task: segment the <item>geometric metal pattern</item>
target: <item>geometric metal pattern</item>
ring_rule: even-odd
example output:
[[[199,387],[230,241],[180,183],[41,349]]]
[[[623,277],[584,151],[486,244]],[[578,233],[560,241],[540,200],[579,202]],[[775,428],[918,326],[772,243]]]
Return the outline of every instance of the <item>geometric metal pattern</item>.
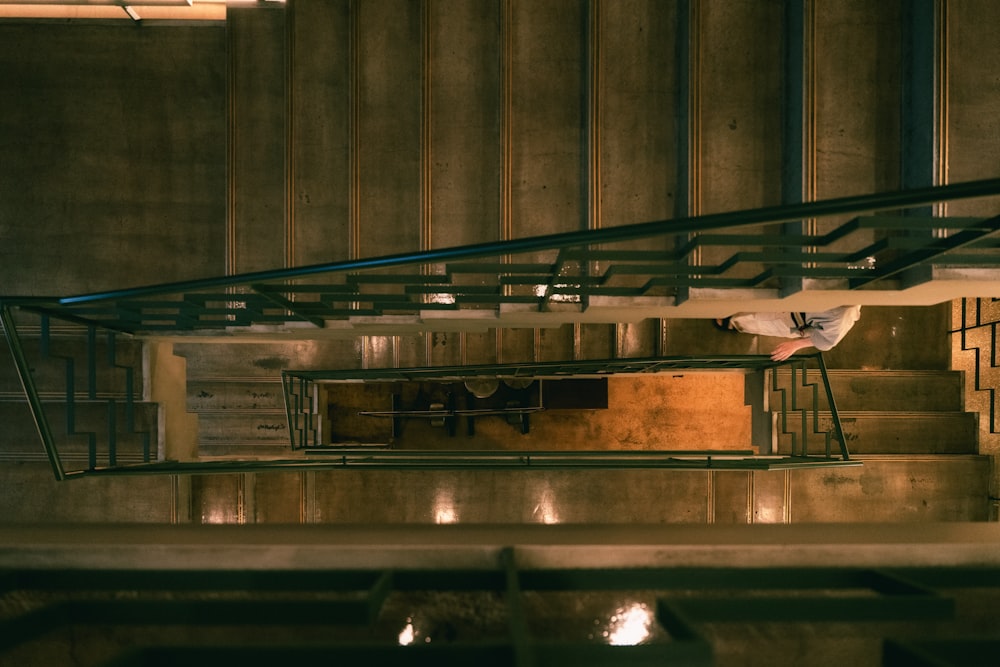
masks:
[[[480,569],[265,570],[101,569],[21,569],[2,572],[0,597],[41,595],[40,601],[0,620],[0,654],[53,636],[75,625],[144,629],[128,645],[134,652],[116,657],[113,664],[227,664],[249,658],[252,665],[278,659],[292,662],[343,660],[422,665],[459,664],[508,665],[716,664],[716,645],[707,627],[721,624],[830,623],[849,633],[852,625],[893,622],[890,632],[899,633],[903,623],[956,624],[956,599],[964,588],[989,589],[1000,586],[1000,571],[994,568],[928,567],[881,569],[850,567],[773,567],[525,568],[518,565],[514,547],[501,548],[496,566]],[[603,593],[611,600],[624,591],[650,599],[652,607],[646,619],[654,631],[628,645],[613,646],[598,637],[588,640],[567,616],[562,625],[571,631],[561,638],[537,629],[538,595]],[[387,604],[391,597],[431,591],[458,596],[475,611],[478,600],[497,608],[495,621],[474,637],[458,632],[451,638],[439,631],[433,642],[408,645],[393,623]],[[997,637],[944,636],[933,640],[904,632],[904,636],[884,639],[884,664],[987,664],[954,660],[997,645]],[[281,627],[325,629],[326,641],[296,642],[282,638]],[[187,640],[167,628],[216,629],[212,643]],[[936,662],[932,657],[949,647],[952,661]],[[247,632],[256,633],[251,647],[246,646]]]
[[[653,357],[428,367],[333,370],[284,370],[282,376],[292,449],[316,450],[322,444],[316,434],[315,408],[316,382],[432,382],[451,383],[480,378],[515,379],[552,379],[572,377],[605,377],[618,374],[632,375],[682,371],[733,371],[749,375],[767,372],[771,377],[771,390],[779,398],[773,409],[777,415],[780,432],[791,437],[791,458],[783,463],[831,460],[849,461],[850,457],[822,353],[800,354],[782,362],[772,361],[768,355],[733,355]],[[334,448],[329,454],[342,456],[346,467],[349,458],[356,465],[381,463],[388,467],[400,466],[407,452],[354,452]],[[476,452],[436,456],[431,452],[422,452],[424,466],[444,467],[449,457],[454,465],[475,466]],[[621,452],[602,452],[607,467],[642,467],[635,458]],[[521,452],[514,457],[521,467],[545,464],[546,458]],[[486,465],[508,467],[512,462],[504,460],[504,453],[492,451],[481,457]],[[822,428],[819,419],[819,404],[823,398],[829,406],[832,428]],[[559,460],[567,467],[584,467],[583,461],[570,462],[571,456],[552,453],[551,465]],[[823,457],[810,459],[810,440],[816,441],[817,436],[822,439]],[[644,463],[648,467],[667,467],[664,462],[676,460],[662,451],[658,461],[651,458]],[[790,370],[790,380],[779,381],[779,367]],[[736,466],[752,470],[755,461],[747,460]],[[716,459],[715,466],[725,466],[724,459]],[[837,442],[837,452],[833,452],[833,440]],[[711,468],[712,463],[706,459],[704,465]],[[755,462],[762,465],[766,458]],[[621,460],[612,461],[617,454]]]
[[[999,432],[997,404],[997,389],[995,375],[992,371],[1000,366],[998,359],[998,330],[1000,330],[1000,299],[963,298],[961,302],[961,326],[949,333],[960,333],[961,351],[975,351],[973,386],[975,390],[987,392],[989,405],[988,425],[989,433],[994,434]],[[970,332],[981,329],[987,331],[985,349],[970,343]]]
[[[299,322],[322,328],[327,321],[388,315],[416,316],[425,311],[493,310],[505,304],[541,311],[570,308],[584,311],[593,297],[658,298],[679,301],[689,288],[742,288],[775,287],[791,290],[804,279],[836,280],[839,289],[857,289],[882,280],[920,281],[916,269],[938,266],[1000,268],[1000,241],[991,236],[1000,229],[1000,218],[938,218],[893,214],[857,216],[870,211],[902,209],[955,199],[1000,193],[1000,178],[921,189],[746,210],[363,259],[63,297],[1,297],[4,302],[69,320],[130,333],[208,330]],[[785,234],[777,223],[834,215],[855,217],[826,224],[821,233]]]
[[[926,278],[928,266],[1000,268],[1000,218],[939,218],[899,215],[898,211],[951,200],[1000,194],[1000,178],[980,181],[745,210],[362,259],[62,297],[0,296],[0,316],[30,411],[58,480],[67,476],[18,334],[14,309],[81,326],[88,332],[88,378],[93,376],[98,329],[109,338],[109,365],[125,372],[127,385],[132,371],[120,367],[113,354],[115,335],[225,330],[259,325],[324,327],[329,321],[389,315],[417,317],[424,311],[493,311],[504,306],[538,311],[563,310],[585,311],[594,298],[619,297],[664,304],[681,302],[691,288],[778,287],[785,293],[799,289],[804,279],[822,279],[852,290],[887,279],[905,287]],[[125,387],[123,406],[107,401],[108,466],[99,465],[94,428],[77,428],[76,388],[66,390],[66,433],[88,439],[88,471],[121,471],[118,436],[146,438],[137,472],[163,472],[163,465],[150,463],[149,434],[135,424],[134,387]],[[808,435],[817,429],[816,410],[799,404],[795,382],[787,405],[782,405],[781,432],[792,433],[788,416],[796,412],[802,424],[801,437],[794,435],[792,456],[809,457]],[[293,445],[308,444],[308,409],[292,404]],[[839,441],[841,464],[849,460],[838,418],[834,429],[824,434],[825,461],[833,461],[831,437]],[[820,232],[792,235],[775,231],[803,219],[816,219]],[[608,361],[604,372],[635,372],[637,361]],[[812,392],[814,409],[819,385],[808,380],[803,366],[801,389]],[[294,394],[286,382],[286,397],[292,401],[306,399],[308,390]],[[65,359],[70,388],[75,384],[73,360]],[[301,389],[316,378],[298,375]],[[751,369],[760,363],[744,359],[742,368]],[[680,360],[691,369],[704,361]],[[806,429],[807,413],[813,414],[813,428]],[[893,210],[893,215],[858,215]],[[92,386],[83,400],[94,402]],[[824,372],[824,387],[833,406]],[[656,360],[662,370],[670,361]]]

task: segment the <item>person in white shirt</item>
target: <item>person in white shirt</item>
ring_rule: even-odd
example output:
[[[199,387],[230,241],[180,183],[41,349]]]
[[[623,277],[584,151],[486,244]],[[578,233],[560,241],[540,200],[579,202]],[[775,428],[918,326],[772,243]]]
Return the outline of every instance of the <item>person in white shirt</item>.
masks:
[[[821,351],[826,351],[838,344],[860,318],[861,306],[843,306],[820,312],[807,312],[791,313],[785,312],[739,313],[727,318],[715,320],[716,325],[723,329],[758,335],[789,338],[793,340],[779,344],[771,354],[772,360],[782,361],[787,359],[798,351],[812,346]]]

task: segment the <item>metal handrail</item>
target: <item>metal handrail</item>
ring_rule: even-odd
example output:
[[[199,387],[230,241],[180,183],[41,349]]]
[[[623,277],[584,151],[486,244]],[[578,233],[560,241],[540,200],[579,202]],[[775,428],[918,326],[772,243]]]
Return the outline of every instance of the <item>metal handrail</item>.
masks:
[[[282,374],[286,405],[294,404],[295,398],[290,393],[296,382],[318,383],[329,382],[430,382],[451,383],[480,378],[529,378],[543,381],[585,377],[600,378],[618,374],[643,375],[684,370],[730,371],[748,373],[769,370],[773,372],[772,391],[785,391],[778,386],[777,369],[787,367],[792,368],[791,400],[789,406],[782,395],[779,419],[783,432],[792,436],[792,457],[809,457],[807,442],[810,433],[826,437],[824,459],[832,460],[831,438],[837,439],[840,461],[850,461],[850,455],[840,417],[830,384],[828,371],[821,352],[809,354],[799,354],[780,362],[773,361],[768,355],[722,355],[649,357],[614,359],[578,360],[456,366],[327,370],[284,370]],[[289,413],[289,429],[292,449],[300,449],[309,442],[310,434],[299,422],[295,414]],[[829,407],[832,429],[825,432],[818,427],[818,401],[820,390],[824,393]],[[802,407],[796,397],[796,388],[812,388],[811,407]],[[801,429],[797,432],[786,429],[789,413],[801,413]],[[810,370],[819,374],[819,382],[807,382],[806,373],[812,363],[816,366]],[[797,385],[796,370],[801,370],[802,385]],[[805,420],[808,411],[813,413],[812,426]],[[453,410],[439,414],[461,415],[462,411]],[[487,452],[483,456],[495,455],[506,456],[504,452]],[[406,449],[393,455],[404,456]]]
[[[125,331],[141,330],[150,321],[134,313],[196,303],[195,315],[183,311],[158,328],[180,330],[191,324],[207,327],[235,325],[284,321],[285,315],[263,314],[265,308],[283,310],[295,319],[322,325],[322,316],[309,311],[309,300],[294,303],[266,283],[286,282],[305,277],[493,257],[508,257],[520,253],[559,250],[561,258],[573,256],[574,248],[656,237],[670,237],[844,214],[913,207],[954,200],[1000,194],[1000,178],[886,193],[863,195],[579,231],[370,258],[332,262],[68,296],[0,296],[0,317],[33,420],[58,480],[74,474],[64,471],[10,311],[13,307],[44,313],[86,326]],[[848,253],[851,257],[872,247],[902,249],[904,253],[876,271],[865,274],[852,269],[827,270],[827,274],[851,278],[851,288],[938,261],[947,252],[976,243],[1000,229],[1000,216],[981,221],[953,221],[962,229],[947,239],[931,239],[929,235],[890,239],[898,245],[880,241]],[[595,279],[590,275],[567,278],[569,286],[558,285],[558,260],[556,265],[526,265],[525,270],[501,263],[499,272],[511,274],[523,270],[525,274],[512,277],[510,285],[528,286],[540,280],[552,288],[564,288],[563,294],[578,293],[584,302]],[[424,293],[433,293],[434,275],[383,277],[385,284],[403,284],[412,279],[412,294],[404,290],[401,298],[396,295],[364,294],[373,305],[387,297],[388,308],[411,307],[430,308],[436,305],[423,299]],[[864,226],[851,222],[824,236],[759,237],[765,245],[781,238],[789,248],[832,242]],[[938,219],[891,220],[890,233],[914,229],[927,230],[927,224]],[[827,382],[826,389],[844,462],[848,459],[843,431]],[[216,303],[245,300],[253,307],[250,316],[233,316],[234,309],[217,307]],[[961,261],[996,268],[1000,263],[991,255],[962,255]],[[747,244],[749,236],[700,237],[706,243]],[[646,272],[649,284],[670,285],[672,280],[656,278],[671,274],[660,267]],[[765,273],[775,277],[808,274],[809,269],[779,267]],[[615,250],[628,261],[654,262],[639,251]],[[548,304],[551,293],[541,298],[514,295],[506,301]],[[720,279],[697,275],[708,285],[731,286],[737,279]],[[621,274],[639,276],[646,265],[623,266]],[[181,294],[180,300],[142,301],[138,299]],[[787,254],[778,264],[799,263],[798,254]],[[254,289],[254,294],[237,294],[228,290],[244,286]],[[696,274],[708,273],[708,267],[687,267]],[[991,240],[974,251],[995,250]],[[549,276],[535,272],[536,266],[548,266]],[[101,319],[111,308],[119,319]],[[220,293],[184,294],[218,288]],[[304,292],[329,286],[300,286]],[[587,262],[586,253],[570,261]],[[458,265],[455,270],[469,272],[469,266]],[[286,413],[291,418],[291,406],[286,404]],[[487,273],[481,266],[473,272]]]
[[[328,273],[338,273],[486,257],[633,240],[658,236],[672,236],[769,223],[777,223],[842,214],[906,208],[941,202],[1000,194],[1000,177],[953,184],[875,194],[859,195],[817,201],[763,207],[752,209],[553,234],[361,259],[349,260],[183,281],[60,297],[0,297],[4,301],[14,304],[44,302],[62,305],[76,305],[111,300],[145,297],[263,282],[281,281]]]

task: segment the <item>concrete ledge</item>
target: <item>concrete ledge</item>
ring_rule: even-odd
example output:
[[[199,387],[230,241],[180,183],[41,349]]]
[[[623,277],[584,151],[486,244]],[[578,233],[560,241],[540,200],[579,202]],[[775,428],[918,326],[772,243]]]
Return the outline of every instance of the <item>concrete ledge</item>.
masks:
[[[1000,525],[991,523],[926,523],[922,524],[813,524],[753,526],[568,525],[560,526],[483,525],[419,526],[153,526],[95,524],[66,526],[0,526],[0,568],[70,568],[265,569],[498,568],[500,550],[512,546],[520,568],[697,566],[701,567],[806,566],[877,567],[888,566],[1000,566]]]

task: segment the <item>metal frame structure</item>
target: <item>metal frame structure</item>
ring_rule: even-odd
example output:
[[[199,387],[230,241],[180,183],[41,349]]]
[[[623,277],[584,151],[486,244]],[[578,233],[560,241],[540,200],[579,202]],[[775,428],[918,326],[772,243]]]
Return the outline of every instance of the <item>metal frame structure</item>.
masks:
[[[806,219],[915,208],[945,201],[1000,194],[1000,178],[971,182],[610,227],[355,260],[351,260],[62,297],[2,297],[2,303],[105,329],[140,334],[192,331],[209,332],[256,325],[298,324],[322,328],[329,321],[388,315],[418,315],[422,312],[493,309],[504,305],[536,308],[542,311],[569,306],[584,309],[592,296],[669,299],[678,304],[691,288],[746,288],[777,286],[787,293],[801,288],[802,279],[840,280],[846,289],[857,289],[882,281],[901,280],[905,286],[922,279],[918,270],[936,266],[997,267],[997,242],[989,237],[1000,228],[1000,218],[937,218],[891,214],[852,218],[821,234],[741,233],[750,227]],[[705,247],[726,258],[714,264],[691,263],[692,254]],[[690,239],[679,246],[653,250],[635,249],[633,241],[658,242],[671,246],[680,237]]]
[[[973,390],[987,392],[990,412],[986,416],[989,434],[1000,433],[997,416],[997,386],[992,373],[993,369],[1000,367],[997,354],[1000,329],[1000,308],[996,305],[1000,299],[963,298],[961,304],[961,325],[949,333],[960,335],[961,351],[974,351],[976,355],[974,361]],[[970,332],[981,329],[989,331],[985,346],[973,345],[970,341]]]
[[[835,623],[842,625],[896,622],[882,641],[884,665],[983,664],[978,662],[939,662],[943,651],[953,660],[998,646],[992,637],[917,639],[900,632],[900,622],[956,622],[956,597],[965,588],[994,589],[1000,586],[1000,570],[986,567],[909,567],[886,569],[841,566],[712,568],[674,567],[626,568],[526,568],[518,564],[516,548],[505,547],[494,568],[474,569],[267,570],[87,569],[22,569],[2,571],[0,596],[42,594],[42,602],[0,621],[0,653],[49,637],[72,625],[147,629],[112,665],[227,663],[249,658],[252,665],[277,660],[300,662],[348,658],[408,665],[476,664],[524,667],[571,662],[578,665],[661,664],[715,665],[712,625],[740,623]],[[615,646],[585,637],[586,627],[561,638],[539,631],[532,600],[553,593],[604,593],[613,598],[622,593],[650,600],[657,635],[639,644]],[[402,645],[389,628],[385,633],[372,632],[391,595],[437,592],[459,595],[490,593],[503,614],[478,640],[438,638],[429,644]],[[210,647],[190,640],[158,642],[148,629],[187,625],[210,630],[216,626],[352,628],[364,639],[291,643],[270,632],[250,646],[235,639],[218,639]]]
[[[591,467],[595,465],[689,469],[782,469],[848,463],[850,456],[822,353],[816,352],[776,362],[766,355],[688,356],[560,361],[481,365],[335,370],[285,370],[282,377],[291,448],[326,454],[344,464],[396,467],[423,456],[424,467]],[[647,452],[479,452],[389,451],[375,452],[365,449],[324,448],[316,435],[315,411],[316,385],[325,382],[458,382],[482,378],[513,379],[544,379],[646,375],[681,371],[737,372],[760,377],[759,391],[771,390],[779,397],[778,420],[780,431],[791,439],[791,456],[753,457],[751,449],[743,452],[669,451]],[[818,418],[821,394],[829,407],[833,429],[821,429]],[[819,457],[810,452],[810,435],[822,434],[824,453]],[[786,385],[779,381],[778,368],[790,370],[790,382]],[[770,383],[764,383],[764,371],[770,372]],[[833,452],[832,440],[838,440],[837,453]],[[791,425],[797,415],[798,427]]]
[[[91,334],[148,335],[231,332],[257,325],[324,327],[333,320],[388,315],[418,316],[425,311],[470,311],[511,307],[539,310],[568,309],[584,312],[595,297],[651,298],[658,304],[679,304],[695,288],[779,287],[784,295],[802,289],[804,279],[833,280],[840,288],[859,289],[886,280],[897,288],[929,279],[934,266],[1000,268],[999,245],[992,235],[1000,229],[1000,216],[980,219],[885,215],[852,218],[821,234],[765,233],[760,226],[815,218],[914,208],[952,200],[1000,194],[1000,178],[972,182],[769,207],[488,243],[62,297],[0,296],[0,316],[23,392],[44,449],[58,479],[94,473],[206,472],[205,465],[150,463],[148,449],[143,464],[98,466],[92,457],[87,471],[65,471],[18,333],[14,309],[83,326]],[[708,247],[716,257],[728,257],[714,264],[692,264],[692,253]],[[266,462],[273,469],[318,466],[318,461]],[[221,461],[217,470],[229,472],[254,463]],[[841,434],[841,465],[848,459]],[[66,417],[74,434],[72,411]],[[118,408],[108,406],[109,421]],[[803,436],[800,453],[807,455]]]

